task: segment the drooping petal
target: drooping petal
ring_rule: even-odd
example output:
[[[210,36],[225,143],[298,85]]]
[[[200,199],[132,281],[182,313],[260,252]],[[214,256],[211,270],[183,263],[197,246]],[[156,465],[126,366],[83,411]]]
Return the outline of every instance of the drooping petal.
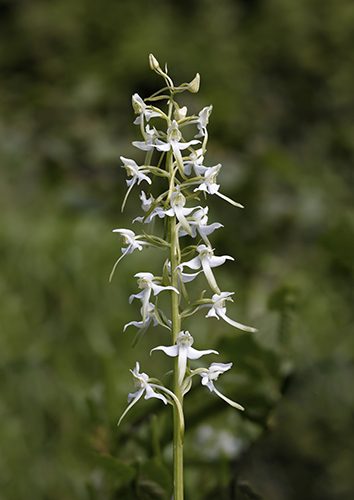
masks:
[[[242,411],[246,410],[245,409],[243,406],[231,400],[225,396],[221,393],[214,387],[214,392],[221,398],[229,404],[234,407]]]
[[[253,332],[251,333],[257,332],[257,329],[252,327],[247,326],[233,320],[226,316],[226,308],[221,309],[217,310],[217,312],[221,318],[229,324],[235,327],[244,331]]]
[[[132,407],[133,406],[134,406],[141,397],[144,391],[144,388],[140,388],[135,394],[129,394],[128,399],[130,396],[130,399],[134,398],[123,413],[118,422],[117,426],[119,426],[121,422],[124,417]]]

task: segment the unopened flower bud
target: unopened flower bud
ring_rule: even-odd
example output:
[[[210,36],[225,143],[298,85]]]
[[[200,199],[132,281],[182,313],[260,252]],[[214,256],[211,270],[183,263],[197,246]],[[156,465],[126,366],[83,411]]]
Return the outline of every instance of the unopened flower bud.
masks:
[[[197,73],[194,79],[190,82],[188,86],[188,90],[192,93],[196,93],[199,91],[200,83],[200,77],[199,73]]]
[[[155,70],[159,69],[159,63],[156,58],[155,58],[153,54],[150,53],[149,56],[149,60],[150,68],[153,70]]]
[[[181,107],[183,108],[177,109],[175,110],[174,115],[175,120],[177,121],[181,120],[185,118],[187,114],[187,107],[185,106]]]

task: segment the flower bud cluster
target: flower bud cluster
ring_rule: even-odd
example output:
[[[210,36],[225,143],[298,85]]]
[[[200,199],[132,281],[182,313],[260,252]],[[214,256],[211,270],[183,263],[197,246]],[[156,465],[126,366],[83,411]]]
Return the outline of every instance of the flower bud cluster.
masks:
[[[133,344],[137,343],[150,327],[160,325],[171,332],[172,345],[155,347],[151,352],[161,350],[168,356],[177,358],[177,372],[176,380],[180,396],[176,395],[176,386],[172,392],[159,381],[139,372],[139,362],[132,372],[137,390],[128,397],[128,407],[119,422],[144,393],[146,399],[154,397],[177,406],[182,415],[181,398],[190,389],[194,375],[200,375],[202,384],[235,408],[244,409],[241,405],[230,400],[215,388],[214,383],[222,373],[231,368],[232,363],[212,363],[208,368],[202,367],[191,369],[188,360],[196,360],[205,355],[218,353],[212,349],[198,350],[193,347],[194,339],[189,332],[181,330],[181,322],[203,308],[207,309],[206,318],[220,318],[233,327],[253,333],[254,328],[242,324],[228,317],[226,310],[226,301],[232,301],[233,292],[221,291],[214,275],[214,269],[234,257],[216,255],[208,237],[223,225],[218,222],[208,223],[208,206],[201,206],[199,195],[216,195],[238,208],[243,206],[221,193],[217,178],[222,165],[204,166],[204,160],[208,138],[207,126],[213,106],[204,107],[197,115],[189,115],[186,106],[180,107],[174,97],[183,91],[198,92],[200,84],[199,73],[191,82],[175,86],[167,71],[163,71],[155,57],[150,53],[149,60],[151,68],[165,80],[165,87],[148,98],[143,100],[137,93],[132,96],[133,110],[137,116],[134,123],[140,127],[142,140],[133,142],[134,147],[145,153],[144,163],[140,165],[133,160],[122,156],[121,160],[128,177],[126,183],[128,188],[122,206],[122,211],[134,186],[143,183],[147,185],[148,191],[141,190],[140,196],[142,213],[132,221],[143,226],[139,235],[130,229],[114,229],[123,239],[122,255],[117,260],[112,270],[111,277],[122,258],[136,250],[142,251],[146,247],[168,250],[169,256],[159,277],[147,271],[136,273],[139,292],[130,296],[129,301],[141,300],[141,319],[125,324],[124,331],[131,325],[138,329]],[[188,284],[202,273],[211,291],[211,298],[205,298],[203,292],[197,300],[191,302],[188,295]],[[157,307],[157,296],[161,293],[168,293],[171,297],[171,319]],[[165,228],[162,236],[148,233],[147,226],[156,220],[161,220]],[[153,192],[155,177],[160,177],[165,183],[165,190],[160,193]],[[193,140],[184,140],[183,131],[190,126],[194,127],[195,134]],[[166,110],[154,104],[164,102]]]

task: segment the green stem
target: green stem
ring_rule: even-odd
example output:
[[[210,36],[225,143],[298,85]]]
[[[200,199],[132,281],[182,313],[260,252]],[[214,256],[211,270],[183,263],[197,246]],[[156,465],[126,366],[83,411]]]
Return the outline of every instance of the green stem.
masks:
[[[173,441],[174,471],[174,500],[183,500],[183,437],[181,433],[180,417],[177,409],[174,405],[174,437]],[[179,254],[178,250],[179,246],[177,225],[176,221],[176,217],[170,217],[170,235],[171,247],[170,251],[171,261],[171,284],[178,290],[178,278],[177,267],[179,263]],[[176,293],[172,291],[171,298],[172,336],[172,344],[175,344],[181,328],[181,322],[179,312],[179,306],[180,296]],[[174,363],[174,371],[173,375],[174,383],[174,389],[173,391],[183,410],[183,398],[180,385],[178,383],[178,357],[176,357]],[[170,172],[172,169],[172,151],[167,154],[167,167]]]

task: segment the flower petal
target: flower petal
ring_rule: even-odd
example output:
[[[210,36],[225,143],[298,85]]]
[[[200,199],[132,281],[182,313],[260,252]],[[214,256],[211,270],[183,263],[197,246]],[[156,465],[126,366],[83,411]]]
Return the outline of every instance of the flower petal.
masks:
[[[150,356],[152,352],[156,350],[162,350],[166,354],[171,357],[176,357],[178,354],[179,353],[179,349],[177,345],[172,345],[174,346],[159,346],[152,349],[151,348],[150,354]]]
[[[214,350],[200,350],[202,351],[197,350],[190,346],[188,348],[188,353],[187,355],[189,359],[199,359],[201,356],[209,354],[219,354],[219,352]]]

